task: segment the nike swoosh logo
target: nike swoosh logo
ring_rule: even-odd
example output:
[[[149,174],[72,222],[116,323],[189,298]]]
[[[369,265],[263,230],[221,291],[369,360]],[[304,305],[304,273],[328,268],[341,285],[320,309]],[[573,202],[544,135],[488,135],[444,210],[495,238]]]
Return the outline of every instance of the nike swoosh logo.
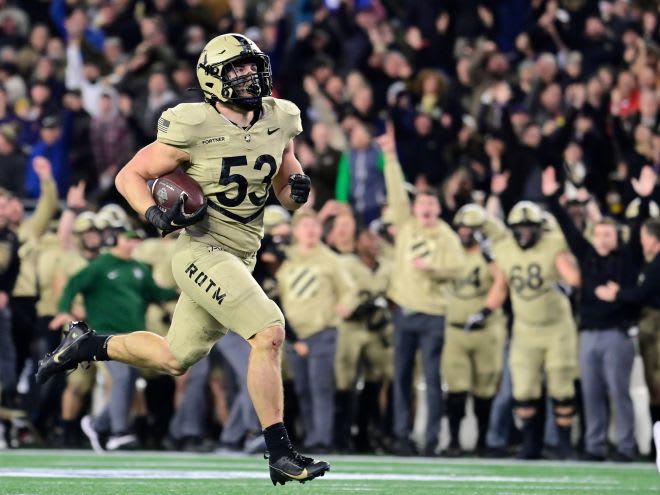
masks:
[[[288,473],[285,474],[293,479],[298,480],[302,480],[307,478],[308,477],[308,473],[306,468],[304,468],[300,475],[295,475]]]
[[[58,364],[60,364],[60,353],[58,353],[53,357],[53,361]]]
[[[281,128],[277,128],[273,129],[269,128],[267,130],[267,134],[270,135],[271,135],[279,130]]]

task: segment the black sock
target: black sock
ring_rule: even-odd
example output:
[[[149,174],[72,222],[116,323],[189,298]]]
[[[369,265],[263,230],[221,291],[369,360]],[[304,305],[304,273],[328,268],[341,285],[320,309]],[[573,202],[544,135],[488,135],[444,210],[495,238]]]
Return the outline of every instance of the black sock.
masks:
[[[488,430],[492,402],[493,398],[484,398],[474,397],[474,411],[477,419],[478,431],[478,436],[477,449],[483,449],[486,445],[486,438]]]
[[[63,437],[65,445],[73,445],[76,441],[78,433],[79,423],[77,420],[62,420]]]
[[[660,421],[660,405],[651,405],[650,408],[650,414],[652,423],[655,423],[656,421]]]
[[[460,447],[459,436],[461,423],[465,413],[465,408],[467,396],[467,392],[462,392],[460,393],[449,393],[447,396],[447,414],[449,423],[450,439],[450,447],[455,448]]]
[[[267,449],[271,460],[275,460],[289,453],[292,448],[284,423],[280,422],[272,425],[263,430],[264,437]]]
[[[77,360],[80,362],[89,361],[110,361],[107,350],[107,344],[112,336],[94,335],[83,341],[80,345],[78,352]]]
[[[558,447],[561,452],[568,452],[572,449],[571,436],[572,426],[565,426],[557,425],[558,441]]]
[[[77,431],[78,421],[76,420],[62,420],[62,424],[63,432],[66,435],[71,435],[71,434],[76,432]]]

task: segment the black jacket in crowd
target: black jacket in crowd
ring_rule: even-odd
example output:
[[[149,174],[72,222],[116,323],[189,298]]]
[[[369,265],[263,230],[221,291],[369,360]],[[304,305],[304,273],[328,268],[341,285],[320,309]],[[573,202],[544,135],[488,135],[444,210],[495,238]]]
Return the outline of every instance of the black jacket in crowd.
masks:
[[[617,294],[616,301],[638,306],[647,306],[660,311],[660,254],[657,254],[653,260],[646,265],[639,276],[638,284],[632,287],[621,288]]]
[[[0,230],[0,248],[6,250],[7,258],[7,264],[3,267],[0,266],[0,292],[5,292],[9,294],[12,292],[14,286],[19,273],[20,261],[18,253],[19,243],[17,236],[10,228],[5,227]]]
[[[549,210],[556,218],[571,250],[578,262],[582,275],[582,285],[580,289],[579,320],[579,328],[585,330],[602,330],[614,328],[626,329],[635,322],[637,314],[636,308],[621,300],[610,302],[599,300],[594,292],[597,287],[613,281],[626,290],[636,286],[642,257],[639,236],[639,225],[643,221],[644,211],[648,211],[648,200],[644,201],[640,208],[640,215],[636,226],[631,233],[629,242],[625,243],[619,238],[619,247],[606,256],[599,255],[591,244],[578,229],[566,211],[558,201],[559,194],[547,199]]]

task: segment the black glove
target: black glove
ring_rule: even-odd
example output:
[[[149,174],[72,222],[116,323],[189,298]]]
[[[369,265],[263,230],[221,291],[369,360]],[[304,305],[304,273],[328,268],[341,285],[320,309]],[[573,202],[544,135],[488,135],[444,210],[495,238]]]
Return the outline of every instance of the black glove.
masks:
[[[151,206],[145,213],[146,219],[154,226],[163,231],[163,236],[185,226],[191,225],[202,219],[206,212],[207,206],[206,202],[196,211],[190,214],[185,213],[184,209],[184,205],[187,195],[183,192],[177,200],[173,207],[164,212],[156,205]]]
[[[307,202],[311,186],[311,181],[308,175],[302,174],[292,174],[289,178],[288,182],[291,187],[291,191],[290,196],[293,201],[299,204],[303,204]]]
[[[469,316],[467,320],[464,325],[464,331],[468,332],[474,330],[483,328],[485,321],[492,312],[492,310],[488,308],[483,308],[482,310]]]

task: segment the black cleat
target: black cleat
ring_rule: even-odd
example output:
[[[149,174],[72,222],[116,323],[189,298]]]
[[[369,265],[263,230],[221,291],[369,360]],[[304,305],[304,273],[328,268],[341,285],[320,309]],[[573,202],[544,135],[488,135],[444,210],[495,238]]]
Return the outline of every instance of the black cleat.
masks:
[[[42,384],[46,382],[50,377],[59,372],[76,369],[79,362],[75,358],[81,343],[93,336],[97,334],[87,326],[87,324],[81,321],[74,321],[69,325],[69,329],[60,343],[52,352],[47,354],[43,359],[39,361],[36,376],[37,383]]]
[[[283,485],[287,482],[292,481],[297,481],[304,483],[317,477],[322,476],[330,469],[330,465],[324,461],[318,461],[308,457],[302,456],[291,448],[290,453],[274,461],[269,459],[270,477],[274,486],[278,483]]]

